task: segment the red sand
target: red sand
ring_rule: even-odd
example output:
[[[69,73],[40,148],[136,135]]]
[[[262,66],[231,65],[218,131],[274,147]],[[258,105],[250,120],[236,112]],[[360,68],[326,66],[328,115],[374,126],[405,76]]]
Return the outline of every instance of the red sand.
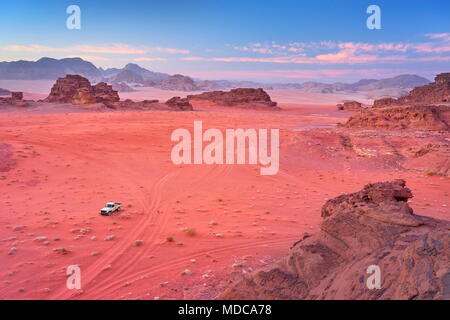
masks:
[[[314,149],[317,142],[312,143],[301,133],[308,129],[334,126],[336,122],[343,122],[350,113],[337,112],[334,105],[324,106],[280,104],[284,111],[252,111],[228,108],[212,108],[198,103],[194,112],[124,112],[17,115],[10,113],[0,116],[0,142],[11,145],[15,166],[10,171],[0,172],[1,199],[0,204],[0,298],[11,299],[177,299],[187,298],[213,299],[228,281],[282,256],[304,231],[316,232],[320,222],[320,209],[326,200],[341,194],[359,190],[366,183],[401,178],[407,180],[415,195],[412,206],[418,214],[448,219],[448,192],[450,184],[447,178],[423,175],[416,172],[366,166],[364,162],[347,162],[329,157]],[[258,167],[249,165],[205,165],[175,166],[170,159],[171,146],[170,135],[175,128],[192,128],[194,120],[203,120],[203,128],[280,128],[280,172],[274,176],[260,176]],[[82,291],[66,289],[66,267],[75,264],[81,267]],[[125,210],[112,217],[99,216],[98,211],[108,201],[124,202]],[[71,251],[65,256],[52,248],[65,248]],[[80,229],[91,228],[90,232],[79,238]],[[189,236],[184,228],[195,229],[196,234]],[[48,244],[34,239],[41,236],[47,237]],[[325,145],[330,142],[329,136],[324,136],[321,143]],[[180,275],[186,269],[192,270],[192,275]],[[107,235],[115,235],[115,240],[105,241]],[[135,240],[144,240],[141,246],[134,246]],[[12,255],[7,254],[12,246],[17,249]],[[166,242],[169,236],[173,237],[174,242]]]

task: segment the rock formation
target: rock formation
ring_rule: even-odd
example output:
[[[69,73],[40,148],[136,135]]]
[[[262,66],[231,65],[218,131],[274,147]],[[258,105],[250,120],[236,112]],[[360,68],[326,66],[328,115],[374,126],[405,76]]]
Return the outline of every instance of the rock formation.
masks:
[[[101,82],[93,86],[94,94],[95,98],[98,103],[103,103],[107,105],[116,102],[120,100],[119,96],[117,92],[118,91],[113,90],[112,86],[105,83],[105,82]]]
[[[337,106],[338,110],[343,110],[354,111],[359,110],[362,108],[362,104],[360,102],[356,101],[347,101],[342,104],[338,104]]]
[[[349,118],[345,126],[349,128],[387,129],[403,129],[449,131],[450,115],[450,106],[396,106],[398,107],[374,108],[370,110],[363,110]]]
[[[386,98],[374,101],[374,107],[384,107],[402,105],[430,104],[435,104],[450,103],[450,73],[442,73],[437,75],[433,83],[418,87],[412,90],[409,94],[399,98],[398,99]]]
[[[450,223],[414,214],[407,201],[413,196],[403,180],[369,184],[359,192],[339,196],[326,202],[322,209],[323,220],[320,233],[314,235],[304,234],[298,242],[294,244],[286,258],[277,263],[268,266],[248,276],[234,284],[220,295],[218,299],[408,299],[450,299]],[[372,277],[373,270],[379,270],[380,287]]]
[[[177,74],[176,74],[165,79],[160,82],[159,87],[164,90],[188,91],[193,91],[198,90],[197,86],[195,84],[194,80],[189,77]]]
[[[189,95],[187,98],[190,100],[207,100],[219,105],[228,106],[256,107],[276,107],[277,103],[272,101],[269,95],[261,88],[256,89],[252,88],[236,88],[238,89],[233,89],[228,92],[224,91],[217,91],[205,92],[201,94],[195,95]]]
[[[176,108],[182,110],[193,110],[193,108],[188,99],[186,98],[174,97],[166,101],[166,103],[169,107]]]
[[[66,77],[58,79],[52,88],[49,96],[43,102],[63,103],[82,104],[103,103],[106,105],[116,102],[120,100],[117,91],[113,90],[111,86],[103,82],[91,87],[89,80],[78,75],[67,75]]]
[[[23,99],[23,92],[10,92],[11,96],[12,97],[0,97],[0,105],[7,106],[25,107],[29,106],[28,102],[24,100]]]

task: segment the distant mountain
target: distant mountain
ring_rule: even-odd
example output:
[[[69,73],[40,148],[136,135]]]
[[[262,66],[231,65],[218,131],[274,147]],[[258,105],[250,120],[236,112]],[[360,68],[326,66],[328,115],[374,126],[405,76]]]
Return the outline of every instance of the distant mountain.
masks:
[[[113,68],[104,70],[100,69],[101,72],[104,78],[107,80],[113,79],[113,81],[119,81],[115,79],[118,77],[123,77],[123,72],[128,77],[138,79],[139,77],[143,79],[139,83],[147,81],[159,82],[169,77],[171,75],[163,73],[154,72],[141,67],[136,64],[129,63],[125,67],[121,69]],[[138,82],[136,81],[129,81],[131,82]],[[127,82],[129,82],[125,80],[121,80]],[[121,76],[118,74],[122,74]]]
[[[5,80],[55,80],[68,74],[77,74],[87,78],[93,83],[104,81],[118,87],[122,85],[123,90],[129,90],[124,86],[150,86],[168,90],[190,91],[199,90],[207,91],[240,88],[262,88],[266,90],[277,89],[295,89],[301,92],[324,93],[346,93],[363,92],[372,97],[397,97],[416,87],[431,83],[428,79],[415,75],[408,74],[384,79],[363,79],[353,83],[343,83],[339,82],[331,84],[311,81],[302,83],[279,83],[267,84],[250,81],[210,80],[193,79],[182,75],[176,75],[172,76],[166,73],[154,72],[132,63],[127,64],[124,68],[114,68],[106,69],[98,68],[91,63],[80,58],[65,58],[60,60],[49,58],[42,58],[37,61],[0,62],[0,79]]]
[[[10,93],[10,91],[6,89],[0,88],[0,95],[9,95]]]
[[[7,80],[54,80],[69,74],[77,74],[85,77],[91,80],[100,79],[102,76],[101,72],[91,63],[80,58],[65,58],[60,60],[49,58],[42,58],[37,61],[28,61],[0,62],[0,79]]]
[[[364,91],[372,90],[392,88],[406,89],[410,89],[428,84],[432,82],[427,79],[416,75],[401,75],[391,78],[384,79],[378,80],[366,80],[371,82],[364,84],[360,84],[356,86],[358,90],[366,90]],[[365,81],[362,80],[358,82]]]
[[[357,82],[348,84],[344,83],[335,83],[329,84],[317,82],[307,82],[293,86],[303,92],[326,93],[352,92],[381,90],[392,89],[398,89],[403,91],[406,89],[410,89],[430,83],[428,79],[415,75],[400,75],[395,77],[377,80],[375,79],[362,79]]]
[[[159,87],[164,90],[190,91],[194,91],[198,90],[198,88],[195,83],[193,79],[189,77],[177,74],[175,75],[168,77],[170,78],[165,79],[160,82]]]
[[[126,83],[134,83],[143,84],[144,82],[144,78],[139,74],[132,71],[126,69],[121,71],[116,75],[111,79],[113,79],[113,83],[125,82]]]

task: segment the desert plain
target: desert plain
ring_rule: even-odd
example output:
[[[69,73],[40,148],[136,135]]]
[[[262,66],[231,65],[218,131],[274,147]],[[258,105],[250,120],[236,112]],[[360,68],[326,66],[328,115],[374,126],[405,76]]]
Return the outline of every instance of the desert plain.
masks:
[[[415,159],[406,155],[430,144],[448,144],[450,135],[428,131],[389,131],[345,128],[339,125],[345,122],[354,112],[337,110],[336,103],[349,98],[370,104],[364,97],[305,93],[288,90],[270,90],[269,94],[282,110],[256,110],[213,105],[203,101],[193,101],[194,111],[102,111],[80,110],[72,106],[54,104],[38,109],[1,109],[0,117],[0,299],[213,299],[234,280],[282,257],[304,232],[317,233],[321,222],[320,209],[327,200],[342,194],[359,191],[366,183],[404,178],[415,194],[410,204],[417,214],[449,221],[448,196],[450,185],[447,175],[438,174],[448,163],[448,158],[436,158],[433,154]],[[177,128],[191,129],[196,120],[202,120],[204,128],[280,128],[280,167],[277,175],[261,177],[258,165],[173,165],[170,156],[173,145],[169,135]],[[121,93],[121,99],[167,99],[175,95],[185,96],[190,93],[167,91],[151,88],[139,88],[137,92]],[[25,97],[31,99],[45,98],[52,84],[33,80]],[[68,290],[66,270],[72,264],[81,268],[81,290]],[[108,201],[123,202],[124,210],[110,217],[98,215],[100,208]],[[17,90],[25,85],[17,80]],[[11,80],[8,88],[15,90]]]

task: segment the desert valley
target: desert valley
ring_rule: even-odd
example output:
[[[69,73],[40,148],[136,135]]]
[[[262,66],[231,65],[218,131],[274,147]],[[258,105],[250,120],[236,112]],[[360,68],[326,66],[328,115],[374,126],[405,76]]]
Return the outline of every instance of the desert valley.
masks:
[[[0,87],[6,89],[0,99],[0,298],[9,299],[341,299],[449,299],[449,237],[450,73],[442,73],[431,83],[420,83],[401,94],[374,100],[360,90],[305,90],[288,86],[258,89],[240,84],[209,89],[179,77],[150,82],[123,70],[118,76],[121,86],[88,80],[87,74],[62,76],[58,80],[10,79],[0,80]],[[175,165],[170,158],[172,148],[171,133],[178,128],[191,128],[200,119],[205,128],[280,129],[280,171],[275,175],[260,175],[260,164],[227,165],[223,164]],[[385,273],[382,290],[369,290],[365,285],[366,269],[369,264],[379,265]],[[78,265],[82,271],[82,290],[68,290],[66,285],[68,265]],[[107,201],[123,202],[123,210],[111,216],[102,216],[98,212]]]

